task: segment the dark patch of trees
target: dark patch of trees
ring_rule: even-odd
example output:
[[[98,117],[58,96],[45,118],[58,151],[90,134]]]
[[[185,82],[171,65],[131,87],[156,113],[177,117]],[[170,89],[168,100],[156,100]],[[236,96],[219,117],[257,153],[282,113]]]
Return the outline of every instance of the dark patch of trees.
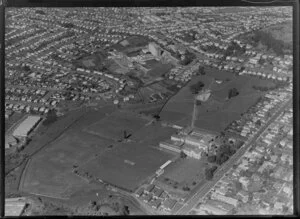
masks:
[[[198,69],[198,74],[203,75],[207,74],[206,73],[204,68],[205,67],[200,65]]]
[[[23,69],[27,72],[28,72],[32,69],[28,66],[24,66]]]
[[[40,10],[36,10],[35,13],[38,14],[45,15],[46,13],[44,11]]]
[[[154,113],[153,118],[155,118],[157,122],[158,120],[159,122],[160,118],[159,114],[155,114]]]
[[[73,28],[76,26],[74,24],[70,23],[63,23],[60,25],[66,28]]]
[[[231,43],[226,50],[225,50],[223,59],[227,58],[225,57],[227,56],[231,56],[235,54],[236,53],[242,54],[245,53],[246,49],[246,47],[241,47],[236,43],[232,41]]]
[[[43,125],[47,126],[51,124],[57,120],[57,116],[56,111],[55,109],[51,109],[47,114],[46,118],[43,123]]]
[[[188,156],[182,151],[180,153],[180,158],[184,159],[185,158]]]
[[[201,91],[204,86],[204,83],[202,81],[198,81],[197,83],[190,86],[190,89],[193,94],[198,94],[199,92],[200,91]]]
[[[210,168],[206,168],[205,171],[205,178],[208,180],[212,180],[213,178],[214,173],[217,169],[217,166],[214,166]]]
[[[258,62],[261,66],[262,65],[265,63],[265,60],[261,58],[260,58]]]
[[[239,93],[237,89],[235,88],[231,88],[228,92],[228,99],[229,99],[238,95],[239,95]]]
[[[256,90],[263,91],[267,91],[276,89],[281,88],[288,85],[289,83],[285,81],[274,81],[275,85],[266,86],[258,85],[253,85],[252,88]]]
[[[212,163],[216,162],[216,155],[211,155],[207,157],[208,162]]]
[[[190,188],[188,186],[184,186],[183,189],[183,191],[190,191]]]
[[[185,65],[187,65],[193,61],[196,57],[194,53],[190,52],[187,50],[186,49],[185,57],[180,63],[180,64]]]
[[[260,42],[268,48],[266,49],[272,49],[276,54],[281,56],[284,55],[284,50],[287,49],[291,49],[291,46],[289,45],[284,43],[284,41],[280,40],[274,38],[271,33],[269,33],[262,31],[256,31],[253,37],[252,36],[252,40],[256,43]]]
[[[255,123],[256,126],[260,127],[262,124],[261,120],[257,120]]]
[[[216,164],[220,165],[227,161],[231,155],[232,156],[236,151],[236,150],[233,145],[229,145],[223,144],[225,145],[222,145],[218,148],[215,159]],[[210,158],[210,159],[213,163],[214,158]]]

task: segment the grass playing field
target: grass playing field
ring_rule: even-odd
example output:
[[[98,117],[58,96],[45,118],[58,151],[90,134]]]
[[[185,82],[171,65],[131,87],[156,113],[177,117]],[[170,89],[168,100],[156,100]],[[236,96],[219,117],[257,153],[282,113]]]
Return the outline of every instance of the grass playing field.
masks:
[[[90,111],[83,116],[54,141],[50,143],[36,154],[32,158],[28,164],[22,176],[20,187],[20,191],[56,197],[66,197],[76,190],[75,188],[86,185],[86,181],[72,173],[73,165],[80,165],[97,154],[99,155],[105,151],[112,141],[106,140],[82,131],[82,129],[93,121],[101,119],[113,109],[110,107],[104,107],[96,111]],[[57,124],[54,124],[49,129],[50,132]],[[48,130],[45,135],[49,135]]]
[[[85,179],[75,175],[72,171],[77,165],[81,174],[87,172],[107,182],[132,191],[142,182],[152,176],[159,167],[168,160],[173,158],[174,154],[159,150],[158,143],[159,139],[167,139],[175,130],[168,128],[163,128],[159,123],[155,124],[150,124],[148,120],[132,113],[116,111],[112,106],[106,106],[95,110],[91,110],[86,113],[60,136],[32,157],[23,174],[20,186],[20,191],[58,198],[67,198],[75,192],[81,191],[82,188],[89,185]],[[120,143],[113,140],[118,137],[123,137],[123,129],[132,130],[126,133],[132,134],[132,142],[124,143]],[[92,133],[85,131],[86,126]],[[108,135],[110,138],[102,138],[102,136]]]
[[[103,181],[124,189],[131,191],[133,191],[146,180],[154,174],[158,170],[160,166],[166,162],[167,160],[172,159],[173,155],[153,147],[151,147],[145,144],[137,143],[120,143],[107,152],[83,165],[80,170],[89,172],[91,175],[95,176]]]
[[[20,190],[23,191],[36,194],[40,194],[53,197],[68,197],[70,190],[88,183],[76,175],[72,171],[73,165],[81,165],[96,154],[100,154],[105,151],[105,150],[110,143],[108,141],[86,133],[65,133],[49,146],[35,155],[28,165],[24,174],[23,182],[20,186]]]
[[[125,130],[128,135],[133,133],[137,130],[143,127],[147,122],[148,121],[144,119],[139,117],[138,116],[131,113],[119,112],[117,112],[97,122],[92,124],[86,128],[85,129],[86,132],[105,138],[106,138],[114,140],[119,140],[124,138],[124,132]]]

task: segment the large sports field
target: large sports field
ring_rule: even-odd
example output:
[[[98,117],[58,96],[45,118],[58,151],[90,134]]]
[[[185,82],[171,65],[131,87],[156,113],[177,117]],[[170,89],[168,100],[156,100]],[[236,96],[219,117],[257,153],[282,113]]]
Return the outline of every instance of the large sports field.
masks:
[[[73,165],[81,165],[88,160],[95,156],[95,154],[102,154],[110,143],[111,142],[86,133],[67,133],[64,134],[50,145],[42,151],[41,151],[30,161],[24,174],[23,182],[21,186],[21,191],[55,197],[68,197],[70,194],[70,190],[76,191],[76,188],[86,184],[86,181],[75,175],[72,171]]]
[[[197,114],[195,126],[204,129],[216,132],[220,132],[233,121],[239,119],[242,113],[246,112],[251,106],[257,102],[261,95],[261,92],[253,89],[252,86],[257,84],[268,83],[267,81],[257,78],[246,76],[235,76],[234,74],[223,71],[208,69],[206,75],[195,77],[173,97],[169,101],[164,107],[160,115],[162,120],[165,120],[183,126],[191,124],[191,120],[193,109],[195,95],[190,91],[190,86],[197,83],[198,81],[202,81],[205,84],[204,89],[209,88],[211,91],[211,95],[208,100],[197,107]],[[228,100],[228,93],[231,88],[237,88],[239,95]]]
[[[89,112],[83,117],[75,123],[61,135],[56,139],[55,139],[32,157],[23,174],[19,190],[26,192],[60,198],[63,197],[67,197],[78,188],[88,184],[87,182],[76,175],[72,173],[73,165],[79,166],[83,164],[94,156],[105,152],[112,141],[105,139],[99,137],[82,131],[82,128],[94,121],[102,118],[113,109],[109,107],[105,107],[97,111]]]
[[[166,152],[160,150],[156,147],[150,147],[146,145],[139,143],[120,143],[113,148],[109,151],[94,159],[88,162],[80,168],[82,171],[87,172],[103,181],[124,189],[131,191],[133,191],[141,184],[150,177],[158,170],[160,166],[173,157],[174,156]]]
[[[68,198],[75,192],[81,191],[85,187],[89,186],[88,181],[72,172],[74,168],[78,168],[80,173],[88,173],[104,181],[122,188],[132,191],[141,183],[146,180],[156,172],[160,166],[168,160],[173,158],[176,155],[160,150],[157,143],[159,139],[168,139],[175,129],[161,127],[160,123],[152,124],[146,119],[142,118],[138,115],[117,111],[116,108],[109,106],[94,110],[89,111],[62,134],[32,157],[23,174],[20,186],[20,191],[47,196],[59,198]],[[132,134],[128,142],[121,143],[114,140],[123,137],[123,129],[126,129],[128,134]]]

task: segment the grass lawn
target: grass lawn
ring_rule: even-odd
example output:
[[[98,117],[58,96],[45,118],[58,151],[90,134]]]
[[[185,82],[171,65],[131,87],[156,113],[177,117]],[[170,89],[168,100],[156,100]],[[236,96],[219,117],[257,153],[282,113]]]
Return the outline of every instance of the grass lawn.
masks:
[[[147,74],[151,76],[152,77],[159,77],[165,74],[171,70],[173,66],[170,64],[165,64],[159,63],[155,65],[154,65],[152,69],[147,72]]]
[[[179,159],[175,162],[166,167],[164,174],[159,177],[157,184],[161,186],[165,189],[172,194],[178,195],[184,198],[189,192],[191,190],[200,185],[201,186],[205,181],[204,171],[206,166],[206,164],[203,160],[199,160],[191,158],[187,158],[183,159]],[[189,191],[185,191],[183,189],[185,186],[189,188]]]

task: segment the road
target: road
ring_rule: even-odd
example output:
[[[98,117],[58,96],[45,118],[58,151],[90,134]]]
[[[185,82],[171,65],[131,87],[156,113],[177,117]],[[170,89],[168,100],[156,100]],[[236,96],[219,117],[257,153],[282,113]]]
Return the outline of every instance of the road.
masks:
[[[280,107],[276,110],[276,111],[271,117],[268,122],[264,124],[256,134],[250,139],[248,139],[242,147],[226,162],[220,167],[219,168],[215,174],[213,180],[207,183],[199,190],[184,204],[182,208],[178,210],[175,214],[178,215],[187,215],[190,210],[203,198],[224,175],[225,173],[229,171],[233,164],[237,162],[242,156],[256,141],[264,132],[275,119],[285,110],[288,105],[292,103],[292,98],[290,98]]]

